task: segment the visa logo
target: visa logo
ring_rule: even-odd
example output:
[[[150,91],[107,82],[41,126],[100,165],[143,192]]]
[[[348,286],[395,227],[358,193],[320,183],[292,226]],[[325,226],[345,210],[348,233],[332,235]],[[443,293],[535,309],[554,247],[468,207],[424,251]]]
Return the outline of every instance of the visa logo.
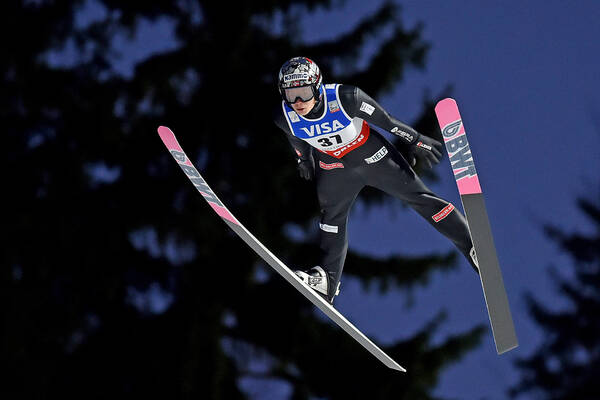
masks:
[[[315,133],[318,135],[334,132],[344,128],[344,127],[336,118],[332,123],[328,122],[324,122],[320,124],[315,124],[310,126],[309,128],[305,127],[301,128],[307,135],[311,137],[315,135]]]

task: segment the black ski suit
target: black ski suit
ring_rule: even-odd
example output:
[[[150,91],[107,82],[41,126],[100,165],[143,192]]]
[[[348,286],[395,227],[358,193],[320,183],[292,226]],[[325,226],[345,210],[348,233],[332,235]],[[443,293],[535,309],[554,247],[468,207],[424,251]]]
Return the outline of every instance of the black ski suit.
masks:
[[[328,300],[332,301],[341,276],[348,246],[347,233],[347,222],[349,211],[359,192],[366,186],[372,186],[404,201],[445,236],[452,241],[474,266],[469,254],[472,244],[465,218],[453,205],[439,197],[428,188],[415,173],[401,153],[387,140],[369,125],[373,124],[394,133],[406,141],[407,148],[419,135],[415,130],[391,116],[374,100],[357,87],[346,85],[339,85],[337,101],[347,116],[364,120],[363,132],[367,139],[337,156],[333,152],[325,153],[314,142],[310,144],[292,134],[291,121],[286,120],[286,107],[280,108],[275,117],[275,124],[285,132],[301,163],[309,163],[314,170],[320,209],[320,245],[321,253],[320,266],[329,274],[329,291]],[[324,113],[325,101],[320,101],[310,113],[304,116],[303,120],[318,119]],[[319,144],[326,140],[320,139]]]

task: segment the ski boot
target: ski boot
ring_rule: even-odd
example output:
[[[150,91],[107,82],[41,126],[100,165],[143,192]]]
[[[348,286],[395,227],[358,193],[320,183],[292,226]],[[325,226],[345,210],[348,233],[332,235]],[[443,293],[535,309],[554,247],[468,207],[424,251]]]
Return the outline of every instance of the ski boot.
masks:
[[[319,266],[316,266],[306,271],[298,270],[294,271],[299,278],[331,304],[333,304],[334,297],[339,294],[340,281],[338,283],[335,291],[331,290],[330,278],[323,268]]]

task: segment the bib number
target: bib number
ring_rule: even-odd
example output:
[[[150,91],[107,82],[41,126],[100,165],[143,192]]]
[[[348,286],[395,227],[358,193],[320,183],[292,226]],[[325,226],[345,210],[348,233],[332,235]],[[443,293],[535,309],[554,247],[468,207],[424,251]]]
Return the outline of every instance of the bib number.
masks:
[[[340,144],[342,143],[342,139],[340,135],[332,135],[332,136],[321,138],[317,140],[320,143],[322,147],[327,147],[331,146],[335,144]],[[331,139],[335,139],[336,143],[332,143]]]

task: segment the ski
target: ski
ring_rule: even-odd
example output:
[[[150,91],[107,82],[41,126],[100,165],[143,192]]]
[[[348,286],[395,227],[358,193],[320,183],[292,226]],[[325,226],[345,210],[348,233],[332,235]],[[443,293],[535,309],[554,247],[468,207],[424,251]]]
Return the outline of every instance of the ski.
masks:
[[[483,291],[496,348],[498,355],[519,346],[514,326],[499,264],[483,195],[464,127],[456,101],[451,98],[446,98],[437,103],[435,110],[460,195],[477,259]]]
[[[250,247],[268,264],[287,281],[340,327],[387,367],[399,371],[406,372],[406,370],[393,360],[350,322],[330,304],[310,288],[290,269],[272,253],[239,222],[215,194],[183,151],[171,129],[161,125],[158,129],[159,135],[165,145],[183,171],[203,197],[222,220]]]

